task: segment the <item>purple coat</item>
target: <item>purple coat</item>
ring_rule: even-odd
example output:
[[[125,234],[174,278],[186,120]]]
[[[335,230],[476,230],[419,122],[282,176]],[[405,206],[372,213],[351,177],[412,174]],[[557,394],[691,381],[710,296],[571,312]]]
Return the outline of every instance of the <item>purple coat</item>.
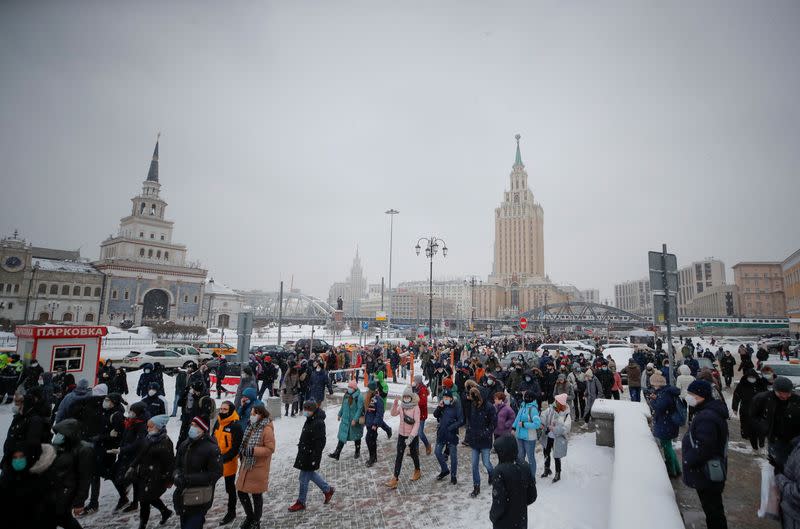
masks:
[[[497,418],[497,425],[494,431],[494,435],[498,437],[507,434],[511,433],[512,426],[515,420],[516,415],[512,408],[505,403],[501,403],[498,407],[496,404]]]

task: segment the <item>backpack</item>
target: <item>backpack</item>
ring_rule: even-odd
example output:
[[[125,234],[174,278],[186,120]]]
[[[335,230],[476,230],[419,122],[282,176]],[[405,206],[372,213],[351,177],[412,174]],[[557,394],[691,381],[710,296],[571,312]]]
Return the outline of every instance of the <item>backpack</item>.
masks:
[[[674,403],[675,408],[672,414],[671,412],[670,418],[674,425],[680,427],[686,424],[687,416],[687,412],[686,407],[684,403],[680,398],[676,398]]]

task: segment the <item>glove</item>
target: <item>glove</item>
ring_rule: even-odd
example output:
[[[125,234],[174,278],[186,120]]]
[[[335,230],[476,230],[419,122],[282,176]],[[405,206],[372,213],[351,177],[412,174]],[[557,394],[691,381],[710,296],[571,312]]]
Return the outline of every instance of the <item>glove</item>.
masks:
[[[113,438],[113,437],[117,437],[119,434],[116,430],[112,430],[109,435]]]

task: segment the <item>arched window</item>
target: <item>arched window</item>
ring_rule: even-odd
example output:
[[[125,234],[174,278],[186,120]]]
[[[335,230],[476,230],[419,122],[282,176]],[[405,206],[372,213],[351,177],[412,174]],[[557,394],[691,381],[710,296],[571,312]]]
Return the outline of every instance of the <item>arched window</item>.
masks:
[[[84,321],[87,322],[93,322],[94,320],[94,315],[91,313],[87,313],[85,316]]]
[[[41,312],[38,317],[38,321],[41,322],[47,322],[49,319],[49,313],[47,312]]]
[[[57,295],[58,293],[58,285],[56,284],[54,284],[50,286],[50,294],[53,295]]]
[[[164,253],[164,258],[165,260],[169,260],[169,253],[170,252],[166,251]]]
[[[145,252],[144,248],[141,248],[139,252],[139,256],[144,258]]]
[[[153,251],[154,250],[150,249],[148,251],[148,258],[152,258],[153,256]]]
[[[62,288],[61,292],[63,296],[69,295],[70,289],[69,285],[63,285]]]
[[[83,296],[87,297],[91,296],[91,287],[88,287],[88,286],[84,288],[83,292]]]
[[[141,204],[140,210],[140,214],[143,214],[145,210],[146,206],[146,205],[143,201]]]
[[[94,296],[96,297],[100,297],[101,295],[101,289],[100,287],[96,287],[94,290]]]
[[[47,290],[47,285],[43,283],[38,285],[38,294],[46,294]]]
[[[69,322],[73,321],[73,317],[72,313],[68,312],[65,312],[62,318],[62,321]]]
[[[156,211],[156,206],[153,204],[151,204],[150,214],[151,216],[155,215]]]
[[[161,258],[161,252],[159,249],[156,253],[156,258],[159,259]]]
[[[78,286],[74,286],[73,288],[72,295],[75,296],[80,296],[81,290],[82,289]]]

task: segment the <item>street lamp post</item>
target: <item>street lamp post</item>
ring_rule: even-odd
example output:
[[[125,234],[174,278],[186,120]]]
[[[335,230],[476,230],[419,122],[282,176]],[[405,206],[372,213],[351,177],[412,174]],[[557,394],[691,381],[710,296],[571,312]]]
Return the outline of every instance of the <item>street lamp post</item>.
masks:
[[[426,245],[425,250],[425,254],[430,263],[429,288],[429,330],[432,345],[434,336],[433,333],[432,318],[433,292],[433,284],[432,280],[433,276],[433,258],[438,252],[441,244],[443,258],[447,256],[448,249],[445,241],[434,236],[427,238],[423,237],[419,239],[415,247],[416,254],[419,255],[421,248],[420,243],[424,241]]]
[[[475,276],[472,276],[469,281],[466,280],[464,281],[465,285],[469,284],[471,289],[471,304],[469,318],[469,330],[474,332],[475,306],[475,288],[477,280]],[[478,282],[482,285],[482,280]]]
[[[388,294],[387,328],[387,332],[390,332],[391,328],[392,308],[392,268],[393,246],[393,219],[396,214],[399,214],[399,211],[394,209],[389,209],[384,213],[390,216],[390,252],[389,257]]]

